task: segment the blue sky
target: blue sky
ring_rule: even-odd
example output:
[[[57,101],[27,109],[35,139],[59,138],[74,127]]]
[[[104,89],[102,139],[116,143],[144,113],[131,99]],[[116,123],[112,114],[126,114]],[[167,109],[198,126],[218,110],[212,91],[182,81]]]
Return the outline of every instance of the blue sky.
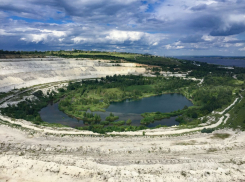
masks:
[[[245,56],[245,0],[150,0],[146,1],[136,0],[75,0],[71,1],[63,0],[1,0],[0,7],[0,49],[9,50],[70,50],[73,48],[87,50],[114,51],[145,53],[149,53],[159,55],[178,56],[185,55],[212,55],[235,56]]]

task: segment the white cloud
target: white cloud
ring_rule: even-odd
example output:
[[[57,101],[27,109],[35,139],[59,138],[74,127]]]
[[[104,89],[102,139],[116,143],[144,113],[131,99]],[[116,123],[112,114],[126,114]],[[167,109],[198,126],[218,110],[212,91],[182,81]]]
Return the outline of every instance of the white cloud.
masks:
[[[215,37],[208,35],[203,35],[202,38],[203,40],[208,41],[212,41],[216,38]]]
[[[43,29],[45,30],[40,30],[40,32],[43,32],[48,34],[52,36],[61,37],[66,36],[66,32],[64,31],[58,31]]]
[[[213,54],[219,50],[229,50],[242,54],[244,44],[241,37],[237,35],[244,33],[245,21],[245,3],[235,0],[176,0],[148,0],[143,3],[139,0],[75,0],[71,3],[64,0],[45,0],[41,1],[33,0],[4,0],[0,4],[0,34],[1,38],[0,43],[1,48],[5,49],[7,43],[11,49],[17,44],[16,41],[28,49],[28,45],[32,50],[36,46],[32,43],[40,43],[37,48],[48,49],[53,49],[54,47],[58,49],[69,49],[72,47],[79,49],[113,50],[143,52],[156,52],[163,54],[168,51],[174,53],[177,49],[179,54],[194,50],[205,50],[204,54]],[[145,12],[149,8],[150,11]]]
[[[228,37],[224,37],[224,42],[235,41],[239,40],[235,37],[233,36],[226,36]]]
[[[239,51],[245,51],[245,46],[244,48],[240,48]]]
[[[13,35],[15,35],[13,33],[9,33],[4,30],[5,29],[0,29],[0,35],[8,36]]]
[[[110,32],[108,36],[106,36],[106,39],[108,39],[114,42],[118,42],[133,41],[137,41],[141,39],[145,34],[146,33],[140,32],[128,31],[124,31],[114,30]]]
[[[155,42],[151,45],[156,46],[158,45],[158,42]]]
[[[168,37],[157,34],[151,34],[142,32],[132,31],[118,31],[120,30],[102,31],[97,33],[96,38],[93,35],[94,33],[89,34],[89,29],[87,33],[86,31],[86,35],[82,33],[81,35],[71,38],[72,41],[76,44],[82,44],[87,43],[96,44],[117,44],[121,46],[123,46],[125,42],[132,44],[132,45],[137,43],[139,45],[158,46],[159,42],[167,38]]]
[[[86,41],[89,40],[83,37],[77,37],[70,39],[73,40],[75,44],[78,44],[82,42],[82,41]]]
[[[29,41],[37,43],[42,41],[46,41],[48,36],[48,34],[30,34],[29,38]],[[28,39],[24,39],[27,40],[28,40]]]
[[[240,47],[244,45],[243,43],[237,43],[233,45],[236,47]]]
[[[53,41],[55,39],[59,40],[60,41],[64,40],[60,37],[64,37],[68,34],[64,31],[59,31],[44,29],[32,29],[41,33],[29,34],[25,34],[24,37],[21,37],[20,40],[28,42],[33,42],[38,43],[42,41],[46,42]]]
[[[236,23],[240,22],[245,23],[245,14],[233,14],[229,15],[229,16],[228,20],[232,22],[238,22]]]
[[[173,47],[169,44],[167,45],[165,45],[166,50],[167,49],[171,49]]]
[[[143,5],[139,7],[140,12],[144,12],[148,9],[148,5]]]
[[[165,48],[169,50],[170,49],[177,50],[178,49],[182,49],[186,47],[184,46],[179,46],[173,45],[167,44],[169,45],[165,45]]]
[[[182,49],[186,47],[183,46],[176,46],[176,49]]]

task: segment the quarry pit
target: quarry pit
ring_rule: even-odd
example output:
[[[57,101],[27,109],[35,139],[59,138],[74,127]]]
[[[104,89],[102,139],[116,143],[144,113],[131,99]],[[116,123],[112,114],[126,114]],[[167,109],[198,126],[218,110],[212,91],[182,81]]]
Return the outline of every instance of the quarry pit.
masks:
[[[175,127],[163,128],[131,132],[114,132],[102,135],[88,131],[81,131],[71,128],[56,128],[37,126],[27,121],[7,117],[0,114],[0,181],[22,181],[41,182],[46,181],[50,182],[83,181],[107,181],[111,182],[118,181],[221,181],[245,181],[245,165],[244,148],[245,132],[224,128],[209,134],[200,132],[201,128],[215,127],[226,121],[230,116],[221,112],[220,118],[217,122],[207,126],[200,126],[196,128],[183,129]],[[16,102],[16,97],[29,90],[33,91],[39,89],[45,90],[56,89],[71,80],[98,78],[116,74],[145,74],[146,69],[138,67],[135,63],[109,63],[108,61],[84,59],[80,60],[57,58],[35,58],[31,59],[12,59],[0,60],[0,92],[12,92],[2,99],[0,104],[5,105],[11,102]],[[222,138],[216,136],[227,136]]]

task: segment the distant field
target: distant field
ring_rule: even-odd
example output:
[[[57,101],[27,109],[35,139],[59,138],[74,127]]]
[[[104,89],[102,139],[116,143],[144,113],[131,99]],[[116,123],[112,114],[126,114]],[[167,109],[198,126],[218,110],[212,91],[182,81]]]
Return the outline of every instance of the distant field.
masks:
[[[137,56],[141,56],[138,54],[127,54],[112,52],[113,53],[105,52],[96,52],[98,53],[90,52],[69,52],[63,51],[61,52],[56,52],[53,54],[59,54],[70,55],[74,56],[89,55],[93,55],[97,56],[95,55],[112,56],[116,57],[125,58],[133,59]]]
[[[0,50],[0,59],[4,59],[23,58],[43,58],[47,56],[55,56],[67,58],[81,58],[100,59],[109,60],[113,62],[122,62],[124,61],[129,62],[133,62],[143,64],[158,66],[164,66],[169,65],[167,66],[181,65],[181,62],[174,58],[169,58],[157,56],[155,56],[148,54],[125,53],[115,52],[109,52],[87,51],[76,51],[78,50],[72,51],[51,51],[41,52],[36,51],[32,52],[20,51],[6,51]]]
[[[49,55],[47,54],[0,54],[0,59],[8,59],[23,58],[44,58]]]
[[[123,61],[132,62],[143,64],[155,65],[159,66],[174,65],[181,65],[181,64],[177,59],[173,58],[169,58],[144,54],[123,53],[111,52],[91,52],[87,51],[73,52],[63,51],[59,51],[57,52],[52,52],[52,55],[57,56],[59,56],[69,58],[85,58],[98,59],[102,59],[114,61],[119,62]]]

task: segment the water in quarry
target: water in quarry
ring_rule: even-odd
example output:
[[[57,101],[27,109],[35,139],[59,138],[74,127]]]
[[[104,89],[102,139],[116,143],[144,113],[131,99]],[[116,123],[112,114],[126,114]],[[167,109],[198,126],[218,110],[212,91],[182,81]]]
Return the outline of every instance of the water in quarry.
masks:
[[[132,125],[136,126],[140,126],[140,120],[144,118],[140,115],[145,112],[155,112],[159,111],[164,113],[178,110],[179,109],[183,109],[184,106],[193,106],[192,102],[187,99],[187,98],[180,94],[163,94],[165,95],[156,96],[145,98],[138,100],[127,100],[120,102],[112,102],[105,112],[93,112],[94,114],[96,113],[101,116],[102,122],[108,116],[112,113],[116,116],[120,116],[118,120],[122,120],[127,121],[125,120],[132,119]],[[44,108],[40,111],[41,118],[46,122],[51,123],[57,123],[72,127],[84,126],[83,121],[71,117],[67,115],[58,109],[58,103],[50,104]],[[154,127],[160,124],[168,126],[178,125],[179,123],[175,121],[176,117],[170,117],[172,118],[163,119],[147,125],[149,127]]]

